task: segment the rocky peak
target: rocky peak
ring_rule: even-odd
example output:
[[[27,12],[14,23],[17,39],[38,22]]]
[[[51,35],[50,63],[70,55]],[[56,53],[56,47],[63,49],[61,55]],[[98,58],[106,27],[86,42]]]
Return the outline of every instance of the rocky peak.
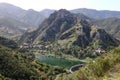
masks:
[[[72,14],[68,11],[64,9],[60,9],[62,10],[57,11],[57,16],[61,17],[62,18],[66,16],[70,15]]]
[[[55,19],[63,19],[72,18],[73,16],[73,14],[68,11],[64,9],[59,9],[61,10],[56,11],[52,14],[50,16],[48,19],[54,20]]]

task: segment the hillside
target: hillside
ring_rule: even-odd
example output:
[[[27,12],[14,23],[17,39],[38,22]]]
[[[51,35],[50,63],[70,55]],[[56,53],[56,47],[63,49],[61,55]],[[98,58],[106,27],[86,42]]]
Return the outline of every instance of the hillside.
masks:
[[[115,41],[116,40],[102,29],[96,28],[93,24],[93,27],[89,20],[89,18],[86,18],[88,19],[82,17],[75,14],[73,14],[66,10],[62,9],[58,11],[57,11],[50,15],[50,17],[43,22],[36,31],[30,32],[31,33],[27,33],[20,39],[24,42],[21,43],[25,42],[36,43],[37,41],[40,42],[40,40],[44,41],[48,41],[53,42],[57,40],[63,41],[65,40],[69,41],[70,39],[74,39],[73,43],[71,40],[72,43],[76,45],[76,44],[82,47],[82,43],[84,47],[90,43],[88,42],[92,42],[95,38],[100,40],[103,41],[105,40],[102,38],[105,38],[109,40]],[[81,42],[82,41],[86,41],[85,42]],[[82,39],[84,40],[79,40],[81,39]],[[77,41],[81,41],[79,42]]]
[[[56,11],[55,13],[51,14],[51,16],[43,22],[42,24],[39,26],[39,28],[35,31],[31,33],[30,33],[31,35],[30,35],[31,37],[30,38],[33,38],[34,41],[37,37],[42,36],[43,37],[43,35],[45,35],[45,33],[41,34],[43,32],[47,30],[47,28],[49,28],[49,27],[56,27],[56,29],[58,29],[56,32],[58,32],[60,30],[60,26],[57,25],[62,25],[63,22],[64,22],[65,25],[70,25],[65,23],[64,21],[66,21],[66,20],[64,20],[64,18],[63,17],[64,17],[64,15],[63,16],[60,15],[60,16],[58,15],[59,14],[59,12],[57,13]],[[61,20],[62,22],[59,23],[59,21],[58,20]],[[55,36],[53,31],[53,37]],[[70,16],[71,20],[72,20],[72,18],[73,16],[72,17]],[[69,26],[66,26],[66,29],[68,27],[69,28]],[[61,19],[59,19],[59,16]],[[61,13],[62,11],[60,11]],[[67,13],[69,13],[68,11]],[[55,20],[57,18],[57,20]],[[66,17],[65,19],[67,19]],[[68,21],[70,20],[68,19]],[[73,23],[73,21],[71,21]],[[35,37],[34,35],[36,35]],[[57,16],[58,16],[58,19]],[[50,25],[50,26],[47,26]],[[52,22],[54,22],[52,23]],[[52,33],[51,34],[52,35]],[[64,13],[63,13],[64,14]],[[70,14],[71,15],[71,14]],[[68,15],[69,16],[69,15]],[[63,21],[62,20],[63,20]],[[59,24],[58,23],[59,23]],[[64,25],[63,25],[64,26]],[[63,30],[64,31],[64,30]],[[51,31],[52,32],[52,31]],[[32,34],[33,33],[33,34]],[[33,37],[32,36],[33,36]],[[34,38],[33,37],[34,37]],[[41,38],[41,37],[40,37]],[[27,38],[28,39],[28,38]],[[54,39],[54,38],[53,38]],[[30,39],[29,39],[30,40]],[[24,40],[23,41],[24,41]]]
[[[31,26],[27,27],[29,28],[29,27],[34,28],[38,27],[45,18],[47,18],[47,16],[43,16],[47,14],[44,14],[40,13],[42,12],[38,12],[32,9],[28,9],[30,10],[27,10],[19,14],[18,19],[20,21],[30,25]]]
[[[39,61],[35,60],[34,55],[31,55],[28,51],[26,55],[24,52],[24,54],[19,52],[16,48],[17,48],[17,44],[13,41],[5,38],[0,37],[0,80],[27,80],[25,79],[30,80],[38,80],[40,79],[45,80],[49,80],[54,79],[57,74],[65,72],[65,70],[61,69],[63,68],[55,67],[51,66],[43,63]]]
[[[9,17],[15,19],[17,19],[17,16],[20,16],[17,14],[19,14],[25,11],[25,10],[22,9],[13,5],[6,3],[0,3],[0,15],[1,13],[0,17],[5,17],[3,16]]]
[[[109,18],[100,20],[96,20],[94,23],[96,26],[97,24],[99,28],[100,27],[104,29],[109,33],[115,37],[120,40],[120,35],[119,37],[120,33],[120,19],[118,18],[112,17],[114,18]]]
[[[18,47],[17,43],[12,40],[2,37],[0,37],[0,45],[5,46],[9,48],[16,49]]]
[[[5,18],[0,18],[0,36],[5,36],[3,37],[12,38],[10,39],[17,37],[19,37],[26,31],[27,27],[31,26],[28,24],[23,23],[17,20],[11,19],[13,18],[3,17]]]
[[[43,20],[48,17],[50,13],[52,13],[50,10],[49,13],[45,12],[49,10],[45,10],[40,12],[35,11],[31,9],[29,10],[25,10],[10,4],[4,3],[0,3],[0,35],[8,38],[15,39],[13,38],[17,39],[16,38],[18,39],[24,32],[25,31],[30,28],[35,29],[39,26],[37,25],[40,25]]]
[[[94,60],[90,61],[89,62],[88,64],[81,68],[77,71],[70,74],[62,74],[58,76],[55,80],[118,80],[120,79],[119,74],[120,76],[119,71],[120,73],[119,69],[120,65],[120,47],[117,47],[119,48],[114,48],[116,49],[112,50],[106,54],[104,54]]]
[[[59,48],[63,48],[62,53],[69,54],[70,54],[79,58],[82,57],[88,57],[86,56],[92,57],[97,55],[96,53],[94,56],[93,52],[96,51],[94,50],[100,48],[105,50],[110,49],[119,45],[120,43],[120,41],[116,39],[112,36],[107,33],[104,29],[98,28],[94,25],[91,22],[89,18],[78,15],[70,13],[70,12],[64,9],[60,9],[62,10],[57,11],[50,15],[51,16],[47,19],[40,25],[38,29],[32,32],[27,32],[23,35],[19,41],[19,44],[25,44],[23,43],[34,44],[40,44],[47,43],[47,42],[51,44],[55,44],[59,46],[61,47]],[[80,49],[76,48],[78,47],[82,49]],[[92,47],[89,47],[90,46]],[[84,54],[85,53],[87,54]]]
[[[27,79],[28,80],[36,80],[41,79],[45,80],[54,79],[57,74],[65,72],[64,71],[64,70],[58,67],[54,67],[44,64],[41,62],[35,61],[37,60],[32,59],[30,55],[26,55],[10,49],[2,46],[0,46],[0,64],[1,62],[0,69],[0,75],[3,77],[0,77],[0,79],[6,79],[8,78],[10,80],[18,79],[23,80]]]
[[[31,9],[29,10],[25,10],[23,9],[10,4],[4,3],[0,3],[0,18],[5,17],[6,17],[17,20],[23,23],[31,25],[24,28],[37,27],[38,27],[38,25],[47,17],[43,15],[45,14],[41,14],[40,12],[35,11]]]

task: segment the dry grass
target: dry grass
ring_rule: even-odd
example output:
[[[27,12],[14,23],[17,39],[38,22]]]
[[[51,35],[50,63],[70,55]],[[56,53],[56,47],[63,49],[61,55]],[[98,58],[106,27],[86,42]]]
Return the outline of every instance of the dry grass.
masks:
[[[105,74],[104,79],[109,80],[120,80],[120,64],[115,65],[113,68],[112,68]]]

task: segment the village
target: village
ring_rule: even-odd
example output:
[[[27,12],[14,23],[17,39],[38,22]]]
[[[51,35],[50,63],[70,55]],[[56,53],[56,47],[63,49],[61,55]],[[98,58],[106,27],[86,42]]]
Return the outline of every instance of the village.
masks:
[[[41,53],[43,55],[48,55],[48,52],[50,54],[55,52],[59,52],[61,48],[60,46],[56,44],[56,45],[51,44],[47,45],[41,44],[34,44],[25,43],[19,47],[22,48],[32,50],[33,48],[33,52],[35,50],[38,50],[40,54]],[[105,54],[106,52],[106,51],[100,48],[95,48],[97,49],[92,50],[94,54],[95,53],[100,55],[101,54]],[[37,51],[35,51],[35,52],[36,52]]]

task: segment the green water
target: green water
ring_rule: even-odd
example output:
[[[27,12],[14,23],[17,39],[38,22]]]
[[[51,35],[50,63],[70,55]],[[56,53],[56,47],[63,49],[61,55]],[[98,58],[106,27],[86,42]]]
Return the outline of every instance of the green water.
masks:
[[[45,63],[48,64],[55,66],[59,66],[64,68],[68,68],[68,69],[72,66],[77,64],[81,64],[85,62],[78,61],[70,60],[59,58],[52,57],[42,56],[37,56],[36,58],[40,61]]]

